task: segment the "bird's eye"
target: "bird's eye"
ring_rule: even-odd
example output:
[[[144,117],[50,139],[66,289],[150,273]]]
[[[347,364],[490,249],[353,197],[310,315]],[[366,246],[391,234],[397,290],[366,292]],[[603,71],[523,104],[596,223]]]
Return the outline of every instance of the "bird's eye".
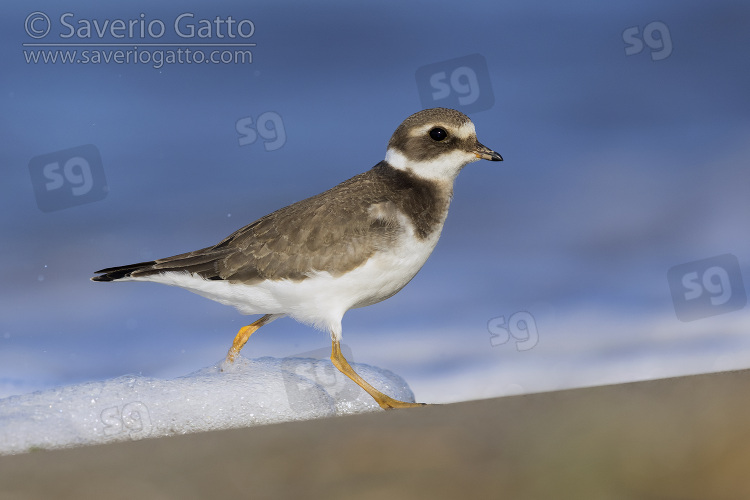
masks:
[[[448,134],[447,133],[443,128],[437,127],[430,130],[429,134],[432,139],[436,141],[442,141],[447,138]]]

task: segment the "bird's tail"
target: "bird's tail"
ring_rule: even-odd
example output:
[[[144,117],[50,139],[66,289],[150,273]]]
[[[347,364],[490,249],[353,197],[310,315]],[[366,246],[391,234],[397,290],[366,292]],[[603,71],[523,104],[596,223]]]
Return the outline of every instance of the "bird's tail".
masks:
[[[145,271],[152,268],[156,265],[156,261],[151,261],[149,262],[145,262],[122,266],[107,268],[94,272],[101,275],[90,278],[93,281],[108,282],[130,277],[134,271]]]
[[[219,272],[219,261],[228,251],[224,249],[207,248],[200,250],[153,261],[108,268],[96,271],[99,276],[91,277],[92,281],[107,282],[129,278],[141,277],[168,272],[185,272],[198,275],[206,279],[212,280],[223,279]]]

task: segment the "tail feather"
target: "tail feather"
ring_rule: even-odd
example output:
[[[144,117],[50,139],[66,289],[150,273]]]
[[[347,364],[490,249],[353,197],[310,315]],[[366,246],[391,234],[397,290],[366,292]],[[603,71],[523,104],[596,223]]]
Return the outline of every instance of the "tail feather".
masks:
[[[102,275],[92,277],[91,280],[94,281],[107,282],[129,277],[135,271],[151,268],[152,266],[156,264],[156,261],[151,261],[149,262],[145,262],[123,266],[107,268],[94,272]]]
[[[131,277],[140,277],[172,271],[177,272],[187,272],[199,275],[206,279],[218,280],[223,278],[219,273],[219,261],[227,251],[211,251],[211,249],[204,249],[158,260],[108,268],[95,272],[101,276],[91,277],[92,281],[108,282]]]

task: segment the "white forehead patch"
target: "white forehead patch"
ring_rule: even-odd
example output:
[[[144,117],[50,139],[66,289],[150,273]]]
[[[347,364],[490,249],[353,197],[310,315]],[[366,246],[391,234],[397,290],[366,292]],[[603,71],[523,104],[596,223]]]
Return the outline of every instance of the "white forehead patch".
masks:
[[[472,137],[476,137],[476,133],[474,123],[470,121],[463,124],[457,129],[455,133],[459,138],[464,139],[470,138]]]

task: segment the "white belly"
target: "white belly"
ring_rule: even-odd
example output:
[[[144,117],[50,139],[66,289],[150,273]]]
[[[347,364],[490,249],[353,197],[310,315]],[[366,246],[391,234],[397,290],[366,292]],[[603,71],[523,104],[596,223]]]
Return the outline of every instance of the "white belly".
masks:
[[[324,271],[311,273],[308,278],[301,281],[282,280],[276,281],[268,280],[250,285],[218,280],[209,280],[184,272],[170,272],[138,278],[128,278],[121,280],[148,281],[181,287],[220,303],[233,306],[244,314],[281,314],[290,316],[299,321],[331,332],[332,338],[341,339],[341,319],[347,310],[377,303],[394,295],[410,281],[424,264],[436,245],[443,225],[423,240],[416,239],[411,228],[405,230],[398,244],[375,253],[365,264],[339,277],[334,277]]]

